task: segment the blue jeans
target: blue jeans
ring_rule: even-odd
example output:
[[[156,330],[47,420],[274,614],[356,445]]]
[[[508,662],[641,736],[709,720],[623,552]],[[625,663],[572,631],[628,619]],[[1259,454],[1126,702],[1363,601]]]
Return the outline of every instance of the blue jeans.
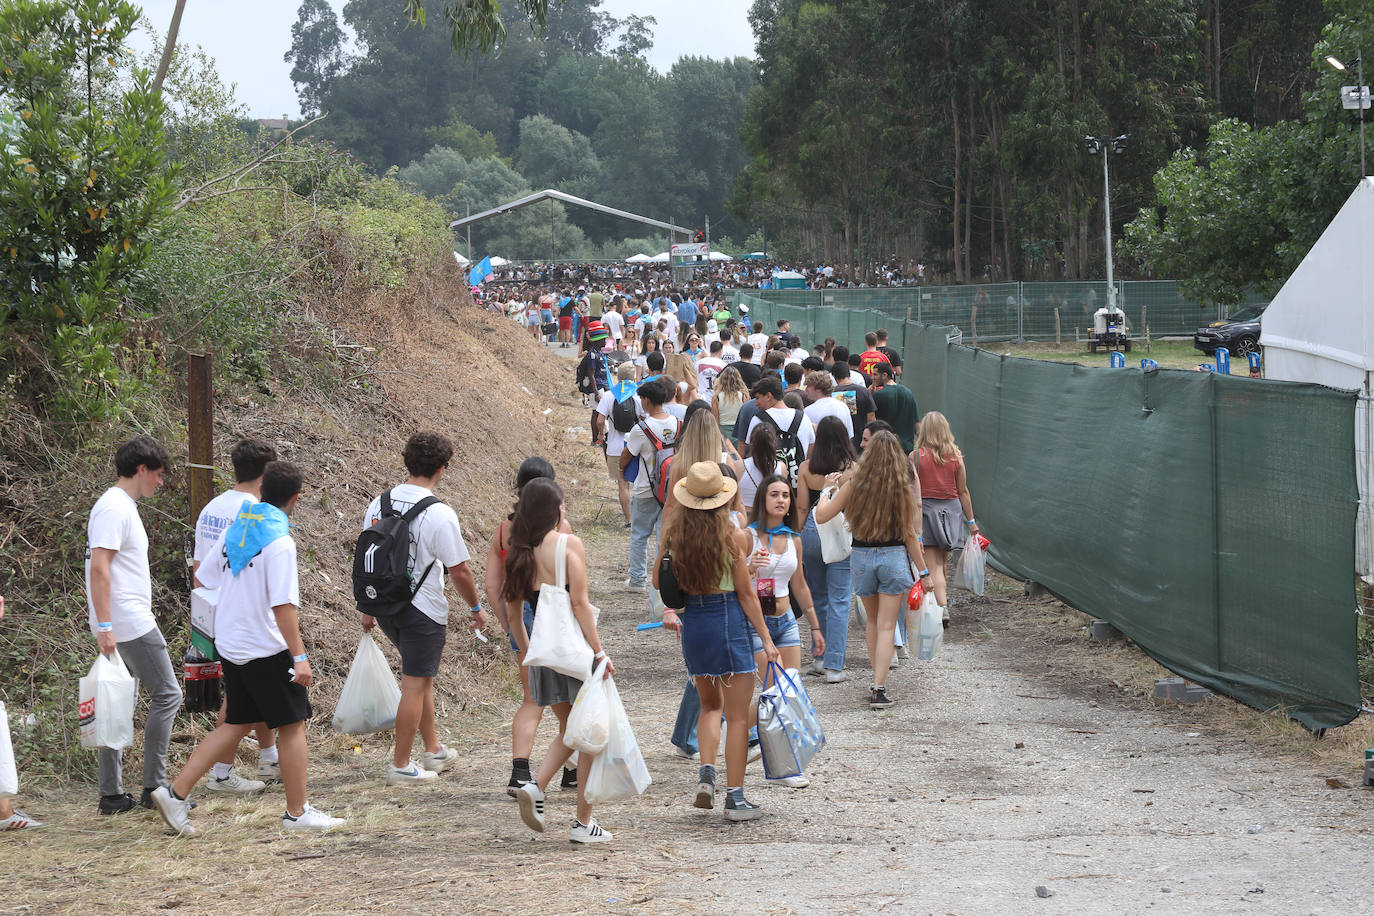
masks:
[[[660,520],[662,508],[652,494],[647,496],[636,496],[631,498],[631,528],[629,562],[629,577],[635,585],[641,585],[645,583],[647,575],[649,540]]]
[[[846,651],[852,598],[850,562],[848,558],[829,564],[825,564],[821,552],[820,541],[813,514],[807,520],[802,532],[803,570],[811,594],[826,643],[823,665],[826,669],[837,671],[843,670]]]

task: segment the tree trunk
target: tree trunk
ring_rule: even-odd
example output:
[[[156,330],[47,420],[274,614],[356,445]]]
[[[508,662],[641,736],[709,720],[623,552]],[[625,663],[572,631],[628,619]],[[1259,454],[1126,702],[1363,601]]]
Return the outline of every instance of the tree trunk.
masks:
[[[975,181],[973,152],[976,148],[976,128],[974,94],[972,83],[968,86],[969,122],[969,140],[970,154],[968,158],[968,169],[965,205],[963,258],[964,280],[971,282],[974,277],[971,267],[972,255],[971,249],[972,239],[972,207],[974,195]]]
[[[184,11],[186,0],[177,0],[173,13],[162,55],[154,78],[151,87],[152,93],[160,93],[174,53],[181,19]]]
[[[953,262],[956,283],[966,279],[962,273],[962,259],[960,255],[961,227],[961,193],[962,149],[959,113],[956,99],[951,95],[950,106],[952,119],[954,147],[953,172],[952,234]]]

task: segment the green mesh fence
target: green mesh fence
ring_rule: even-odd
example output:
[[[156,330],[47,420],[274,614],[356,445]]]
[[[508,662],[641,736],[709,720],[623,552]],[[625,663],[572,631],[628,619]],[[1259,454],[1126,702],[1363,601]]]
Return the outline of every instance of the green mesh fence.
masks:
[[[909,318],[919,324],[956,325],[966,334],[987,340],[1052,339],[1070,340],[1091,328],[1093,312],[1106,304],[1106,283],[1102,281],[999,283],[859,289],[734,291],[736,305],[746,297],[799,308],[830,307],[852,310],[875,310],[887,316],[887,321]],[[1199,326],[1223,316],[1223,310],[1182,297],[1174,280],[1122,281],[1117,283],[1118,300],[1132,334],[1142,338],[1148,330],[1151,337],[1191,336]],[[1266,300],[1249,296],[1241,306]],[[851,347],[858,341],[842,341],[836,340]]]
[[[1171,670],[1263,710],[1279,707],[1311,729],[1335,727],[1354,719],[1360,708],[1352,582],[1357,491],[1352,447],[1355,394],[1316,386],[1171,370],[1114,370],[1004,357],[946,342],[954,328],[905,326],[906,377],[924,410],[940,409],[949,419],[966,457],[971,495],[997,564],[1017,577],[1038,581],[1070,605],[1113,624]]]

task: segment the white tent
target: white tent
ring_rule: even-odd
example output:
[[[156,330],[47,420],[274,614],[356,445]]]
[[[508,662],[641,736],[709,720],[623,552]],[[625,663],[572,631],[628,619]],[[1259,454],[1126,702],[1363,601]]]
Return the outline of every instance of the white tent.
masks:
[[[462,255],[458,252],[454,250],[453,254],[458,265],[463,268],[468,268],[471,264],[470,260]]]
[[[637,253],[626,259],[626,263],[641,263],[648,262],[654,259],[644,253]]]
[[[732,261],[733,257],[718,251],[711,251],[708,258],[712,261]]]
[[[1356,572],[1369,579],[1374,570],[1374,436],[1370,398],[1374,393],[1374,265],[1368,257],[1374,245],[1374,178],[1363,179],[1265,311],[1261,323],[1264,375],[1269,379],[1310,382],[1361,392],[1356,412],[1355,449],[1360,498],[1356,537]]]
[[[510,261],[498,256],[490,256],[490,265],[493,267],[498,267],[505,266],[511,263]]]
[[[665,251],[650,258],[648,258],[648,261],[656,263],[667,263],[670,259],[669,253]]]

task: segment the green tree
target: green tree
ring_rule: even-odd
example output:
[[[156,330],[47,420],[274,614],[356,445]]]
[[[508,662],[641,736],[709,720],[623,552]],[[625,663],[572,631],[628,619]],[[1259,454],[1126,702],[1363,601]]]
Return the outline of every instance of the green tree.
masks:
[[[541,115],[524,118],[520,123],[520,139],[515,156],[516,167],[537,189],[552,188],[577,196],[590,196],[598,190],[603,179],[601,166],[588,138],[581,134],[570,130]]]
[[[344,66],[343,48],[344,36],[333,8],[326,0],[302,0],[297,19],[291,28],[292,39],[291,46],[284,56],[285,61],[293,64],[290,76],[297,89],[303,115],[309,116],[321,112],[324,95]]]
[[[145,70],[135,70],[126,88],[105,99],[100,88],[117,83],[117,69],[130,60],[125,46],[139,15],[134,5],[116,0],[32,1],[0,4],[0,96],[15,115],[15,128],[0,155],[0,284],[13,330],[0,341],[0,360],[20,363],[23,371],[58,376],[57,407],[99,415],[108,407],[118,380],[116,353],[121,333],[119,318],[122,294],[146,257],[156,226],[174,203],[177,166],[168,166],[162,119],[165,109]]]

